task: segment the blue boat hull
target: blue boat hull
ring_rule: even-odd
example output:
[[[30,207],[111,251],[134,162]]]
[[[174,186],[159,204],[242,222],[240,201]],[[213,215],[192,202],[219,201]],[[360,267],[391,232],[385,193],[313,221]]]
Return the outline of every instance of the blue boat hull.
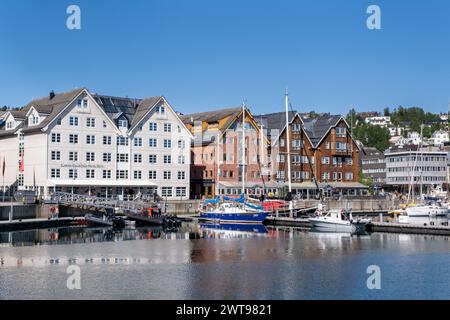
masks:
[[[207,229],[213,230],[226,231],[231,231],[250,232],[254,233],[263,234],[267,233],[267,231],[266,227],[262,224],[255,224],[257,223],[249,224],[236,224],[232,223],[220,224],[204,223],[200,223],[200,227]]]
[[[202,220],[213,221],[223,223],[263,223],[269,214],[268,212],[243,213],[223,213],[209,212],[200,213],[200,219]]]

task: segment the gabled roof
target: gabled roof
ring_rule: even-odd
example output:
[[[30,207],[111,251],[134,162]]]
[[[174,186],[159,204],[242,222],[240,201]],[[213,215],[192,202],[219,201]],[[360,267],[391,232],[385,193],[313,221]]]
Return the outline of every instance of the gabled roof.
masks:
[[[304,119],[304,129],[310,140],[315,148],[319,145],[320,141],[323,139],[330,129],[336,126],[342,117],[343,116],[337,115],[332,115],[330,116],[323,116],[316,118]]]
[[[218,123],[222,119],[231,116],[231,118],[237,117],[242,111],[242,106],[238,107],[230,108],[225,108],[212,111],[197,113],[189,114],[180,116],[181,120],[187,125],[194,125],[195,122],[205,122],[210,124],[213,123]],[[225,123],[223,127],[228,127]]]
[[[254,116],[255,120],[262,125],[268,130],[269,134],[271,130],[276,130],[283,131],[286,125],[286,113],[284,112],[278,112],[276,113],[275,113],[259,115]],[[289,122],[293,123],[292,122],[298,113],[297,111],[289,111],[288,114]]]

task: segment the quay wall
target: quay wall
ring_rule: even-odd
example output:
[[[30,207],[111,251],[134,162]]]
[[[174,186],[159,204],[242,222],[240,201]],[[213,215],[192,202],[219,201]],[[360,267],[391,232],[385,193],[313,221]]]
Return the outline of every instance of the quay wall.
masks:
[[[25,219],[29,219],[44,218],[44,219],[49,218],[50,208],[55,205],[42,204],[36,205],[38,204],[30,204],[26,205],[19,203],[13,203],[13,219],[18,220]],[[9,216],[11,209],[11,204],[2,203],[0,206],[0,221],[5,221],[9,220]]]

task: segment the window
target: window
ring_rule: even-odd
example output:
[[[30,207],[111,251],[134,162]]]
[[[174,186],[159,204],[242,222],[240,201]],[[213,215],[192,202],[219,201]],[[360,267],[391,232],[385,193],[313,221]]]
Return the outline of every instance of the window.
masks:
[[[61,159],[61,152],[59,151],[51,151],[51,160],[56,161],[60,161]]]
[[[92,145],[96,143],[95,135],[87,135],[86,138],[86,144],[90,144]]]
[[[128,163],[129,159],[129,155],[127,154],[122,153],[118,153],[117,156],[117,162],[124,163]]]
[[[344,127],[337,127],[336,130],[336,136],[341,137],[346,137],[346,128]]]
[[[95,177],[95,170],[93,169],[86,169],[86,178],[89,179],[94,179]]]
[[[86,109],[88,108],[88,99],[83,99],[83,108]]]
[[[149,156],[149,163],[156,164],[157,162],[157,156],[153,154],[152,154],[150,155]]]
[[[134,146],[137,147],[142,147],[142,138],[134,138]]]
[[[86,152],[86,161],[89,162],[94,162],[95,160],[95,153],[93,152]]]
[[[330,173],[328,172],[323,172],[322,175],[322,180],[329,180],[330,178]]]
[[[283,171],[278,171],[276,175],[277,180],[278,179],[282,179],[281,180],[285,178],[285,172]]]
[[[164,164],[170,164],[172,163],[171,159],[171,155],[164,155]]]
[[[149,147],[157,147],[157,139],[153,138],[150,138],[149,141]]]
[[[338,151],[345,152],[347,149],[347,144],[343,142],[336,142],[336,150]]]
[[[325,149],[328,150],[330,149],[330,142],[326,142],[325,145]]]
[[[185,180],[186,174],[185,176],[185,171],[178,171],[178,180]]]
[[[178,158],[178,164],[185,164],[185,156],[183,155],[179,155]]]
[[[163,176],[164,180],[170,180],[171,178],[171,171],[164,171]]]
[[[79,121],[78,117],[72,116],[70,117],[69,118],[69,125],[72,126],[78,126]]]
[[[172,148],[172,141],[168,139],[164,139],[164,148]]]
[[[142,154],[134,154],[134,163],[142,163]]]
[[[185,147],[185,141],[183,140],[178,140],[178,148],[180,149],[184,149]]]
[[[327,165],[331,164],[330,163],[330,157],[322,157],[322,164]]]
[[[86,126],[88,127],[95,128],[96,124],[96,119],[94,118],[88,117],[86,120]]]
[[[128,127],[128,122],[126,118],[120,118],[118,121],[118,127],[121,129],[127,129]]]
[[[69,152],[69,161],[78,161],[78,152],[74,152],[73,151]]]
[[[346,158],[345,162],[347,166],[349,166],[353,165],[353,158],[347,157],[349,158]]]
[[[112,143],[112,137],[110,136],[103,136],[103,145],[111,145]]]
[[[168,123],[165,123],[164,126],[164,132],[172,132],[172,124]]]
[[[128,170],[117,170],[116,172],[116,176],[118,180],[121,180],[128,179]]]
[[[69,137],[69,143],[72,144],[78,144],[78,134],[70,134]]]
[[[345,179],[348,180],[353,180],[353,173],[351,172],[346,172],[345,175]]]
[[[157,105],[156,110],[157,113],[163,115],[161,114],[165,114],[165,107],[163,106],[158,106]]]
[[[60,178],[60,169],[51,169],[51,178]]]
[[[76,169],[69,169],[69,179],[77,179],[78,177],[78,170]]]
[[[172,197],[172,187],[162,187],[162,192],[161,192],[163,197]]]
[[[103,170],[102,177],[104,179],[111,179],[112,176],[111,171],[112,170]]]
[[[120,146],[128,146],[129,143],[128,138],[120,136],[118,137],[117,138],[117,145]]]
[[[157,131],[157,123],[151,122],[149,124],[149,131]]]
[[[60,118],[58,118],[56,122],[56,125],[61,125],[62,123],[62,119]]]
[[[176,187],[176,196],[179,197],[185,197],[186,195],[186,187]]]
[[[156,171],[149,171],[149,180],[155,180],[157,175],[156,176]]]
[[[142,178],[142,171],[138,170],[136,171],[134,171],[133,175],[135,180],[141,180]]]
[[[51,136],[51,142],[54,143],[60,143],[61,141],[61,134],[59,133],[52,133]]]
[[[103,128],[107,128],[107,123],[104,121],[102,121],[103,125]]]
[[[103,153],[103,162],[111,162],[112,160],[112,154],[110,153]]]

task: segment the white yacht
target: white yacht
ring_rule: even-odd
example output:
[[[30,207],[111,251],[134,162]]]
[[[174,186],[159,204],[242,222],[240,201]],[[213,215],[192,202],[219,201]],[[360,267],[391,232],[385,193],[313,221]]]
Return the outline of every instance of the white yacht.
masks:
[[[321,216],[313,217],[308,219],[315,229],[319,231],[332,232],[338,232],[351,233],[356,231],[356,226],[352,224],[352,223],[345,215],[342,209],[333,209],[329,210],[325,216]]]

